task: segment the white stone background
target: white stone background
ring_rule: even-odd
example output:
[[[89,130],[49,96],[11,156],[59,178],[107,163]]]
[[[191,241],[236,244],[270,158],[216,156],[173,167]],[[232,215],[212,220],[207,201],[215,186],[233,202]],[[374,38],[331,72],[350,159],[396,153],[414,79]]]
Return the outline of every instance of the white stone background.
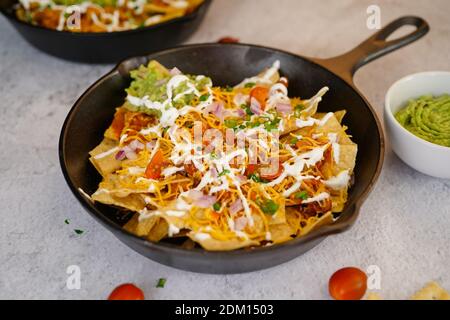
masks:
[[[271,269],[241,275],[208,275],[191,273],[169,268],[149,260],[129,249],[85,213],[70,192],[61,174],[57,154],[57,145],[61,127],[68,111],[79,95],[94,81],[111,69],[111,65],[86,65],[64,61],[39,52],[25,42],[4,18],[0,18],[0,251],[0,298],[61,299],[104,299],[115,286],[124,282],[133,282],[142,287],[149,299],[328,299],[327,284],[330,275],[339,268],[352,265],[365,269],[370,265],[380,266],[382,278],[380,294],[387,299],[405,299],[431,279],[450,289],[449,267],[450,261],[450,181],[428,177],[409,168],[392,153],[388,142],[384,167],[377,185],[366,202],[355,226],[348,232],[330,237],[308,253],[290,262]],[[402,15],[415,14],[424,18],[431,24],[431,31],[424,39],[374,62],[360,70],[356,75],[356,83],[377,111],[381,119],[385,93],[393,82],[410,73],[432,70],[450,70],[449,60],[450,56],[450,2],[446,0],[370,0],[317,1],[309,0],[215,0],[202,26],[189,42],[210,42],[224,36],[238,37],[242,42],[266,45],[309,56],[328,57],[339,54],[353,47],[372,33],[366,26],[366,8],[372,4],[380,5],[383,25]],[[66,285],[66,267],[73,264],[81,266],[81,290],[67,290]],[[167,278],[166,288],[154,288],[159,277]],[[86,230],[82,236],[74,234],[73,228]],[[63,222],[70,218],[70,226]]]

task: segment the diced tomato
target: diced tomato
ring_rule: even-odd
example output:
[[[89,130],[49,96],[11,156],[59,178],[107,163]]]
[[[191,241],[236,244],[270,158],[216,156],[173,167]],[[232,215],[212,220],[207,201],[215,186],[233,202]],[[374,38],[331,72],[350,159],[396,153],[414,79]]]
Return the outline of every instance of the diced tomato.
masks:
[[[154,155],[153,157],[147,166],[145,173],[146,178],[151,179],[159,179],[161,176],[162,168],[164,164],[165,160],[164,157],[163,152],[159,149]]]
[[[115,135],[116,139],[119,139],[121,133],[124,128],[125,122],[125,111],[121,109],[120,109],[115,113],[114,117],[111,127]]]
[[[260,105],[262,110],[264,110],[267,98],[268,98],[269,93],[269,89],[265,87],[257,86],[250,91],[250,99],[253,98],[254,98],[258,101]]]
[[[246,168],[245,174],[248,176],[248,175],[252,175],[258,168],[258,165],[256,164],[248,164]]]
[[[144,300],[144,294],[142,290],[134,285],[135,284],[128,283],[127,284],[123,284],[115,288],[110,295],[109,294],[108,300]]]

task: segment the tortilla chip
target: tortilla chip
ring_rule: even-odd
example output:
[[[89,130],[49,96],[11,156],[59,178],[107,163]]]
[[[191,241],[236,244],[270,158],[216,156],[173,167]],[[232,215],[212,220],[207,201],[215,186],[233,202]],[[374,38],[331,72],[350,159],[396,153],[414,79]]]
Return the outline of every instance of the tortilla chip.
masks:
[[[345,110],[342,110],[334,112],[334,114],[339,123],[342,124],[343,119],[347,111]]]
[[[142,196],[138,194],[130,194],[124,197],[120,197],[113,194],[107,190],[100,188],[90,197],[95,201],[108,205],[112,205],[123,208],[133,211],[139,211],[143,209],[146,205],[144,200]]]
[[[153,242],[159,242],[159,241],[167,236],[169,226],[165,219],[159,218],[156,222],[153,227],[147,235],[147,239]]]
[[[356,162],[357,150],[358,148],[356,144],[343,144],[345,145],[340,145],[340,152],[339,163],[334,165],[333,171],[334,175],[336,175],[345,170],[348,170],[350,174],[353,172]]]
[[[234,238],[227,240],[218,240],[211,237],[204,239],[200,239],[196,238],[194,232],[188,233],[188,237],[192,240],[200,244],[204,249],[212,251],[229,251],[238,249],[254,245],[258,245],[260,242],[249,239],[242,239]]]
[[[450,300],[450,294],[439,285],[438,283],[434,282],[430,282],[424,287],[413,295],[411,298],[413,300]]]
[[[306,226],[300,229],[298,236],[303,236],[320,227],[324,225],[327,225],[333,223],[333,216],[331,211],[319,218],[315,217],[312,217],[308,218]]]
[[[89,152],[90,156],[90,161],[101,175],[104,177],[120,168],[121,166],[121,161],[114,159],[117,152],[113,151],[118,147],[118,142],[107,138],[106,138],[95,148]]]
[[[283,223],[285,224],[278,224],[269,226],[269,230],[271,234],[271,241],[276,244],[277,243],[282,243],[287,241],[292,240],[296,233],[296,230],[289,225],[288,223]]]

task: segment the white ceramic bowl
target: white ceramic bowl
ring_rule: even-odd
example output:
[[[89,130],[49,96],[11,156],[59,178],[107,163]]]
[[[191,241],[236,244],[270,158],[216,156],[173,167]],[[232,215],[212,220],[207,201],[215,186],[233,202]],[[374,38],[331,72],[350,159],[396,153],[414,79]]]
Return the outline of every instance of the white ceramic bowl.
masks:
[[[411,99],[430,94],[435,95],[450,94],[450,72],[424,72],[410,75],[399,80],[392,85],[388,91],[385,99],[384,122],[387,135],[393,150],[406,164],[419,171],[428,175],[436,177],[450,179],[450,148],[434,144],[424,140],[414,135],[401,126],[393,115],[406,104]]]

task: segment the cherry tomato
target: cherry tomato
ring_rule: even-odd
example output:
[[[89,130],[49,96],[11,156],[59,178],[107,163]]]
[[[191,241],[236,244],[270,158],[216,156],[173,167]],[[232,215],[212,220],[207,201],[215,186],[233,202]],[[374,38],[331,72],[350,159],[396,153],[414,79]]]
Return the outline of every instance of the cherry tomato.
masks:
[[[337,300],[357,300],[361,299],[364,295],[367,289],[367,277],[365,273],[359,269],[354,267],[347,267],[339,270],[334,273],[331,277],[329,281],[329,292],[332,297]]]
[[[120,138],[120,135],[124,127],[125,123],[125,112],[121,109],[119,109],[115,114],[111,126],[112,129],[117,140],[118,139]]]
[[[163,152],[159,149],[154,155],[153,157],[147,166],[145,173],[146,178],[151,179],[159,179],[161,176],[162,168],[165,161],[164,157]]]
[[[218,40],[218,43],[238,43],[239,41],[239,39],[238,38],[230,37],[223,37]]]
[[[269,93],[269,89],[265,87],[257,86],[258,87],[254,87],[250,92],[250,99],[253,98],[254,98],[258,101],[260,105],[262,110],[264,110],[267,98],[268,98]]]
[[[145,299],[143,291],[141,289],[130,283],[126,283],[119,286],[114,289],[111,293],[108,298],[108,300],[143,300]]]

